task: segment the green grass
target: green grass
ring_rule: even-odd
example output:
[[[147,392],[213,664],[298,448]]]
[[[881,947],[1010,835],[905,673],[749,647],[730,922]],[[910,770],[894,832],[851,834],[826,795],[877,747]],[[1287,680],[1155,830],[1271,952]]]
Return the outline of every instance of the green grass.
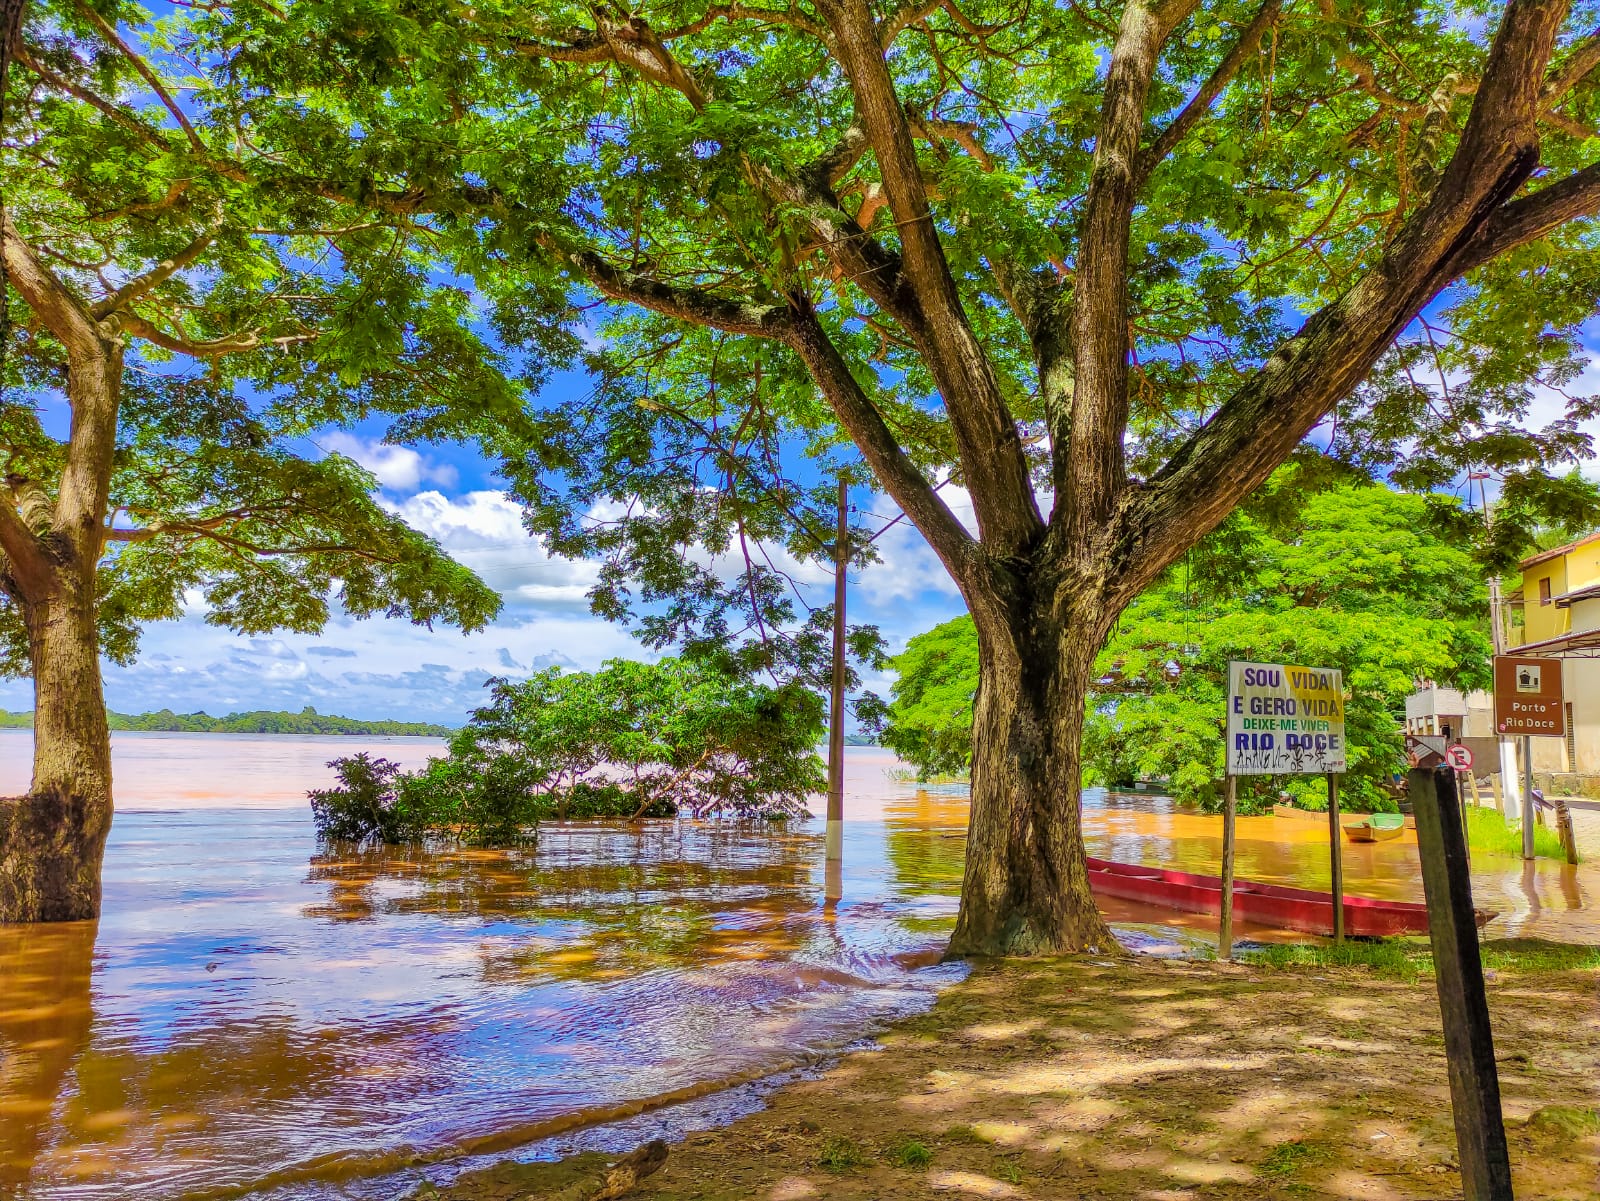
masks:
[[[930,1164],[933,1158],[933,1152],[924,1142],[908,1137],[902,1137],[885,1149],[885,1157],[889,1162],[905,1168],[914,1169],[924,1168]]]
[[[1022,1182],[1024,1174],[1020,1165],[1012,1159],[1000,1159],[995,1161],[993,1174],[996,1178],[1016,1186]]]
[[[1328,1156],[1327,1148],[1297,1139],[1275,1145],[1260,1165],[1258,1171],[1265,1176],[1280,1179],[1294,1175],[1302,1169],[1324,1161]]]
[[[1485,969],[1528,972],[1557,972],[1600,969],[1600,947],[1563,944],[1533,939],[1501,939],[1482,943],[1480,947],[1481,960]]]
[[[1410,982],[1433,972],[1432,952],[1426,939],[1391,939],[1383,940],[1351,940],[1340,946],[1332,943],[1272,945],[1236,954],[1239,961],[1276,969],[1296,967],[1352,967],[1363,966],[1384,977]],[[1600,947],[1562,944],[1530,939],[1504,939],[1480,943],[1480,959],[1485,970],[1530,973],[1600,970]]]
[[[1468,805],[1467,809],[1469,846],[1473,849],[1492,854],[1520,858],[1523,850],[1520,826],[1512,827],[1498,809]],[[1553,828],[1536,824],[1534,830],[1534,848],[1536,857],[1564,860],[1565,856],[1559,837]]]
[[[919,774],[915,768],[895,768],[886,770],[885,776],[893,782],[932,785],[970,784],[969,773],[951,774],[938,773],[926,776]]]
[[[1410,981],[1432,971],[1431,950],[1425,941],[1397,940],[1350,940],[1341,945],[1330,943],[1306,944],[1276,944],[1237,954],[1239,960],[1277,969],[1293,967],[1347,967],[1364,966],[1383,976]]]
[[[1529,1129],[1552,1135],[1564,1140],[1573,1141],[1600,1133],[1600,1111],[1575,1107],[1559,1106],[1549,1106],[1536,1111],[1528,1120]]]
[[[867,1163],[867,1157],[861,1148],[851,1140],[835,1136],[825,1140],[819,1158],[819,1163],[824,1169],[835,1172],[845,1172]]]
[[[973,1126],[965,1124],[958,1124],[949,1127],[943,1131],[940,1137],[946,1142],[979,1143],[987,1141],[977,1131]]]

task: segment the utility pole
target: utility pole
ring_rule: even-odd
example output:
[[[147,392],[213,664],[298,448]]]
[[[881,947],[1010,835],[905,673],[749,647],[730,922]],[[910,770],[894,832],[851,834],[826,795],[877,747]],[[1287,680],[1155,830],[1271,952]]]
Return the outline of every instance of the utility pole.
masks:
[[[825,900],[836,901],[842,896],[842,863],[845,681],[846,677],[845,642],[846,581],[848,561],[848,530],[849,512],[847,483],[841,478],[838,485],[838,511],[836,540],[834,545],[835,575],[832,676],[829,719],[828,786],[825,834]]]

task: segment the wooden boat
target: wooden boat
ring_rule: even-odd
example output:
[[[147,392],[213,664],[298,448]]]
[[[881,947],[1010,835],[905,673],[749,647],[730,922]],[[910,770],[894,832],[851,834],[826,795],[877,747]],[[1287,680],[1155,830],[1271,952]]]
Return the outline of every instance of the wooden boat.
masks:
[[[1274,816],[1286,818],[1304,819],[1325,822],[1327,818],[1327,811],[1317,811],[1302,809],[1291,804],[1279,802],[1274,804],[1272,811]]]
[[[1405,816],[1400,814],[1374,813],[1358,819],[1346,820],[1341,824],[1345,834],[1350,841],[1368,843],[1388,840],[1400,837],[1406,827]]]
[[[1183,912],[1219,914],[1221,905],[1221,878],[1088,858],[1090,886],[1095,893]],[[1318,891],[1235,879],[1234,916],[1240,922],[1331,936],[1333,919],[1332,895]],[[1428,932],[1426,905],[1347,895],[1344,899],[1346,933],[1354,936],[1377,937]],[[1479,928],[1495,916],[1495,911],[1475,910]]]

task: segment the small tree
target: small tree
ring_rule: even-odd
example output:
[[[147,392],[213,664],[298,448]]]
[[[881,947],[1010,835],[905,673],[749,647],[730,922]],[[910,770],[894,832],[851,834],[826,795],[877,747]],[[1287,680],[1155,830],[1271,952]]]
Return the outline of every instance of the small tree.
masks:
[[[100,859],[111,815],[109,746],[98,656],[129,660],[142,622],[178,616],[186,592],[202,596],[207,621],[241,631],[321,630],[333,601],[355,616],[378,614],[477,628],[497,612],[499,599],[472,574],[372,499],[375,479],[341,456],[314,457],[314,432],[380,412],[397,415],[390,438],[492,436],[515,426],[521,402],[467,326],[466,295],[431,281],[429,263],[402,240],[348,215],[335,200],[309,201],[258,183],[239,129],[217,123],[161,28],[146,26],[143,51],[93,6],[40,7],[13,46],[0,163],[6,186],[0,248],[15,326],[6,330],[0,408],[0,672],[31,675],[35,693],[33,782],[28,796],[0,801],[0,921],[73,919],[98,913]],[[70,421],[49,416],[63,395]]]
[[[310,794],[319,831],[325,838],[398,842],[453,835],[478,842],[506,842],[549,817],[789,817],[804,814],[807,795],[823,788],[823,777],[816,749],[822,727],[820,698],[795,683],[772,689],[675,658],[652,663],[613,659],[596,673],[568,673],[553,667],[519,683],[496,681],[491,698],[451,740],[449,754],[417,773],[401,773],[386,761],[359,756],[333,761],[342,785]]]

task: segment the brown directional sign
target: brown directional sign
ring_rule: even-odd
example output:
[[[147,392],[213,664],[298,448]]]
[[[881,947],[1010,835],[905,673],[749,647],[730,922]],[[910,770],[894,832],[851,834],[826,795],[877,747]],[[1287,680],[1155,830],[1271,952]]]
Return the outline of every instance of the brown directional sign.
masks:
[[[1498,656],[1494,658],[1494,692],[1496,729],[1499,733],[1510,735],[1565,736],[1565,718],[1562,683],[1562,663],[1559,659]]]

